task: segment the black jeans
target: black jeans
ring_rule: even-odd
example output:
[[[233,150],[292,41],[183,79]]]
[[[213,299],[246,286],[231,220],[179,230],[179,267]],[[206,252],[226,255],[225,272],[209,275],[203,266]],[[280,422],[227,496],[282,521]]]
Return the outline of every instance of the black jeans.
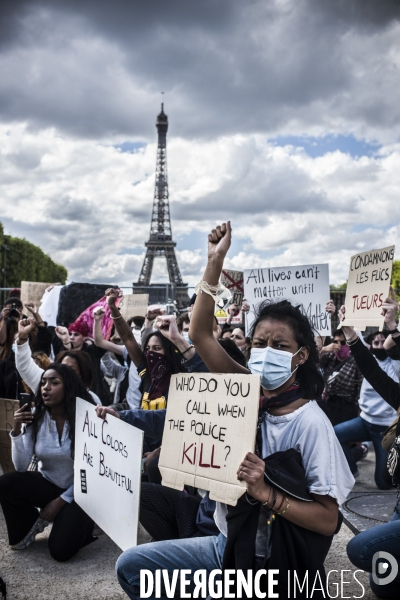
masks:
[[[198,530],[196,523],[196,518],[201,498],[165,486],[143,482],[141,486],[140,513],[140,522],[155,541],[161,541],[194,537],[199,537],[204,535]]]
[[[6,522],[10,546],[16,544],[26,536],[40,515],[38,509],[43,509],[48,503],[57,498],[65,491],[47,480],[38,472],[28,472],[11,472],[0,477],[0,501]],[[73,556],[83,547],[94,540],[92,534],[94,523],[90,517],[73,501],[64,505],[55,518],[48,542],[50,554],[56,560],[61,562],[69,560]]]

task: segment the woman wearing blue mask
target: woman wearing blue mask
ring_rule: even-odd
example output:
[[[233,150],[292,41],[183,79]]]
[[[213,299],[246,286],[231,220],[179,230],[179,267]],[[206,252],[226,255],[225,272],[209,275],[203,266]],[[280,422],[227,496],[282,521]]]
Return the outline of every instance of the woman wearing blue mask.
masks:
[[[214,229],[208,237],[208,263],[201,283],[190,326],[190,337],[210,372],[225,373],[255,373],[261,376],[262,394],[260,402],[259,430],[257,437],[257,453],[248,453],[238,468],[238,479],[246,482],[248,494],[261,509],[257,538],[249,542],[241,556],[254,554],[257,567],[269,568],[274,555],[271,551],[269,531],[274,528],[276,519],[284,519],[315,539],[317,544],[326,539],[322,556],[327,553],[339,520],[338,506],[344,501],[355,483],[329,420],[313,399],[320,397],[324,384],[318,366],[319,356],[312,329],[305,315],[287,301],[263,303],[250,334],[252,346],[248,369],[236,363],[215,340],[212,330],[216,292],[225,257],[231,244],[231,230],[229,222]],[[227,521],[228,507],[218,502],[214,517],[219,536],[162,542],[128,550],[118,559],[117,572],[120,583],[130,598],[137,598],[137,584],[140,569],[154,563],[159,568],[178,568],[204,569],[209,572],[226,564],[228,525]],[[285,493],[268,483],[265,477],[265,459],[273,454],[295,449],[301,457],[309,502]],[[312,562],[318,553],[318,549],[308,547],[306,555],[310,558],[305,569],[313,568]],[[293,552],[293,547],[285,547],[283,554]],[[294,553],[303,560],[305,555],[295,549]],[[288,597],[282,587],[280,597]],[[325,574],[322,567],[322,586]],[[316,594],[314,598],[327,597]],[[283,577],[287,575],[282,568]]]

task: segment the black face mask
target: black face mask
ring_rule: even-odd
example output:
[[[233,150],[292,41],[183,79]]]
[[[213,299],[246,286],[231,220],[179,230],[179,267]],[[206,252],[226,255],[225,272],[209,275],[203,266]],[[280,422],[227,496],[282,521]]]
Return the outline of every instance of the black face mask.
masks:
[[[371,347],[370,352],[380,361],[384,361],[388,356],[388,355],[385,349],[381,348],[375,348]]]

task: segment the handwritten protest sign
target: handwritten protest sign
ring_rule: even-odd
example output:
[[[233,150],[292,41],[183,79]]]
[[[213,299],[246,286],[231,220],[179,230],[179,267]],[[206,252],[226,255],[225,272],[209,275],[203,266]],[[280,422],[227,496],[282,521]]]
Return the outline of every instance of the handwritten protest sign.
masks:
[[[322,337],[331,334],[331,322],[330,315],[325,312],[325,306],[330,297],[329,282],[329,264],[315,264],[286,267],[276,267],[246,270],[244,272],[244,290],[245,296],[250,306],[250,310],[246,315],[246,332],[248,332],[254,320],[256,307],[266,299],[288,300],[295,305],[301,305],[310,322]]]
[[[254,451],[260,392],[260,377],[253,375],[194,373],[172,375],[159,465],[163,485],[181,490],[185,484],[208,490],[212,499],[236,506],[238,498],[244,493],[246,486],[237,479],[237,469],[248,451]]]
[[[231,291],[232,295],[231,303],[237,304],[240,308],[242,304],[244,291],[243,286],[243,271],[239,271],[227,270],[222,270],[220,281],[226,287]]]
[[[382,305],[389,293],[395,247],[394,245],[378,250],[373,250],[351,256],[349,274],[347,286],[345,304],[346,310],[345,325],[352,325],[357,329],[363,331],[369,326],[378,326],[382,330],[385,318],[381,315]]]
[[[137,534],[139,510],[143,432],[113,416],[108,415],[104,421],[97,417],[94,406],[77,397],[75,438],[74,491],[75,500],[121,549],[125,550],[137,544]]]
[[[23,281],[21,283],[21,301],[24,305],[27,303],[32,303],[39,309],[40,304],[45,291],[49,286],[54,285],[54,283],[31,282]]]
[[[132,317],[139,316],[145,316],[147,311],[149,298],[149,294],[129,294],[129,295],[123,295],[120,307],[120,311],[124,319],[127,320]]]
[[[18,401],[6,399],[0,399],[0,463],[3,473],[7,473],[15,470],[12,462],[11,451],[11,440],[9,435],[11,430],[13,429],[13,417],[14,413],[19,407]]]

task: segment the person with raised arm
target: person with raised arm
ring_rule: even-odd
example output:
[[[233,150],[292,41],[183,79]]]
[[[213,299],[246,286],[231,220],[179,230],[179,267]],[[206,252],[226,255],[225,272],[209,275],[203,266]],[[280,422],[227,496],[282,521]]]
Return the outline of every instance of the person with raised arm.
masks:
[[[398,573],[394,580],[388,583],[381,581],[377,578],[374,558],[377,552],[385,552],[390,554],[396,559],[398,571],[400,566],[400,504],[398,496],[391,520],[387,523],[373,527],[360,533],[351,539],[347,547],[347,551],[350,561],[358,568],[370,573],[370,585],[372,590],[379,598],[396,599],[400,597],[400,577]],[[353,356],[366,380],[376,391],[392,408],[396,409],[400,408],[400,384],[386,373],[376,359],[365,346],[352,326],[345,325],[346,315],[345,307],[343,305],[339,312],[339,318],[342,324],[342,329]],[[391,293],[382,306],[382,312],[386,326],[389,330],[393,342],[400,351],[400,334],[396,320],[396,315],[398,308],[396,297],[391,289]],[[398,422],[395,433],[395,437],[399,435],[400,426]],[[392,344],[388,344],[385,350],[390,350]]]
[[[238,467],[237,478],[246,483],[247,492],[234,508],[218,503],[213,517],[220,533],[206,537],[165,541],[142,545],[124,552],[117,561],[116,572],[121,585],[130,598],[139,598],[140,569],[166,569],[171,577],[172,569],[204,569],[208,575],[213,569],[232,568],[250,569],[255,568],[280,569],[279,587],[280,597],[287,598],[287,569],[298,569],[299,577],[309,571],[311,579],[318,572],[325,586],[323,562],[340,521],[338,505],[344,501],[354,484],[348,465],[328,419],[312,399],[322,394],[323,380],[318,368],[318,353],[312,329],[306,315],[288,302],[267,302],[261,306],[252,331],[252,349],[248,369],[231,358],[213,335],[215,301],[220,291],[219,279],[231,239],[230,222],[215,228],[208,237],[208,263],[202,280],[197,287],[198,293],[191,320],[189,336],[210,372],[225,373],[260,374],[263,396],[260,402],[258,453],[249,452]],[[293,460],[301,460],[303,475],[294,481],[291,493],[267,482],[265,472],[267,459],[279,451],[288,451]],[[246,510],[252,513],[242,525],[237,525]],[[316,592],[314,598],[326,597]],[[165,589],[161,583],[161,593],[165,595]]]
[[[142,395],[140,408],[153,410],[166,408],[171,374],[181,372],[180,356],[185,356],[192,350],[192,346],[184,340],[184,348],[180,351],[160,332],[150,332],[143,341],[143,349],[137,342],[130,327],[123,317],[115,303],[120,294],[119,290],[109,288],[105,293],[110,311],[110,315],[114,322],[115,328],[131,359],[138,370],[141,381],[140,389]]]
[[[336,329],[332,334],[332,340],[330,344],[324,345],[321,339],[320,362],[325,383],[325,387],[320,406],[330,420],[333,426],[357,417],[359,412],[358,401],[363,377],[355,362],[346,343],[345,337],[341,329]],[[337,311],[332,299],[327,304],[325,311],[333,315]]]
[[[111,352],[117,355],[122,356],[129,366],[129,372],[128,377],[129,384],[126,393],[126,402],[130,409],[139,408],[142,396],[140,389],[141,378],[139,376],[136,365],[132,361],[125,345],[120,345],[105,339],[102,332],[101,323],[106,311],[104,307],[98,307],[93,311],[94,323],[94,339],[95,345],[101,348],[107,352]],[[118,365],[114,371],[124,373],[124,368]],[[119,397],[117,403],[120,404],[125,400],[125,394],[124,397]]]
[[[375,483],[379,489],[390,489],[391,485],[383,474],[387,459],[387,452],[381,445],[382,433],[393,421],[397,415],[396,410],[400,405],[399,367],[400,363],[389,358],[383,347],[383,336],[378,332],[373,335],[371,350],[364,344],[353,327],[345,325],[345,305],[339,310],[339,319],[342,324],[342,330],[352,354],[364,378],[360,393],[359,404],[361,412],[358,417],[335,426],[335,432],[342,446],[352,472],[357,476],[358,470],[350,448],[350,443],[360,441],[372,441],[375,451],[376,458],[375,471]],[[392,321],[396,312],[397,305],[388,297],[383,305],[385,321],[394,332],[396,328]],[[375,347],[374,341],[378,342]],[[395,340],[396,335],[392,333]]]
[[[35,326],[33,318],[29,318],[20,320],[18,326],[18,337],[16,341],[15,352],[16,367],[21,378],[33,392],[35,395],[38,390],[43,373],[45,369],[40,367],[35,360],[32,354],[28,341],[32,330]],[[81,379],[92,398],[95,404],[102,404],[99,398],[94,392],[90,390],[93,378],[93,370],[91,358],[87,353],[79,350],[62,350],[56,357],[54,362],[64,364],[74,370]]]
[[[23,305],[19,298],[11,297],[7,301],[0,315],[0,339],[4,333],[6,336],[4,343],[0,340],[0,397],[14,399],[18,399],[20,393],[24,391],[23,383],[16,368],[16,341],[18,334],[18,325],[21,320],[26,318],[23,314]],[[45,323],[42,321],[33,304],[25,304],[25,306],[33,316],[31,317],[32,325],[30,329],[28,343],[31,350],[50,354],[52,336]]]

